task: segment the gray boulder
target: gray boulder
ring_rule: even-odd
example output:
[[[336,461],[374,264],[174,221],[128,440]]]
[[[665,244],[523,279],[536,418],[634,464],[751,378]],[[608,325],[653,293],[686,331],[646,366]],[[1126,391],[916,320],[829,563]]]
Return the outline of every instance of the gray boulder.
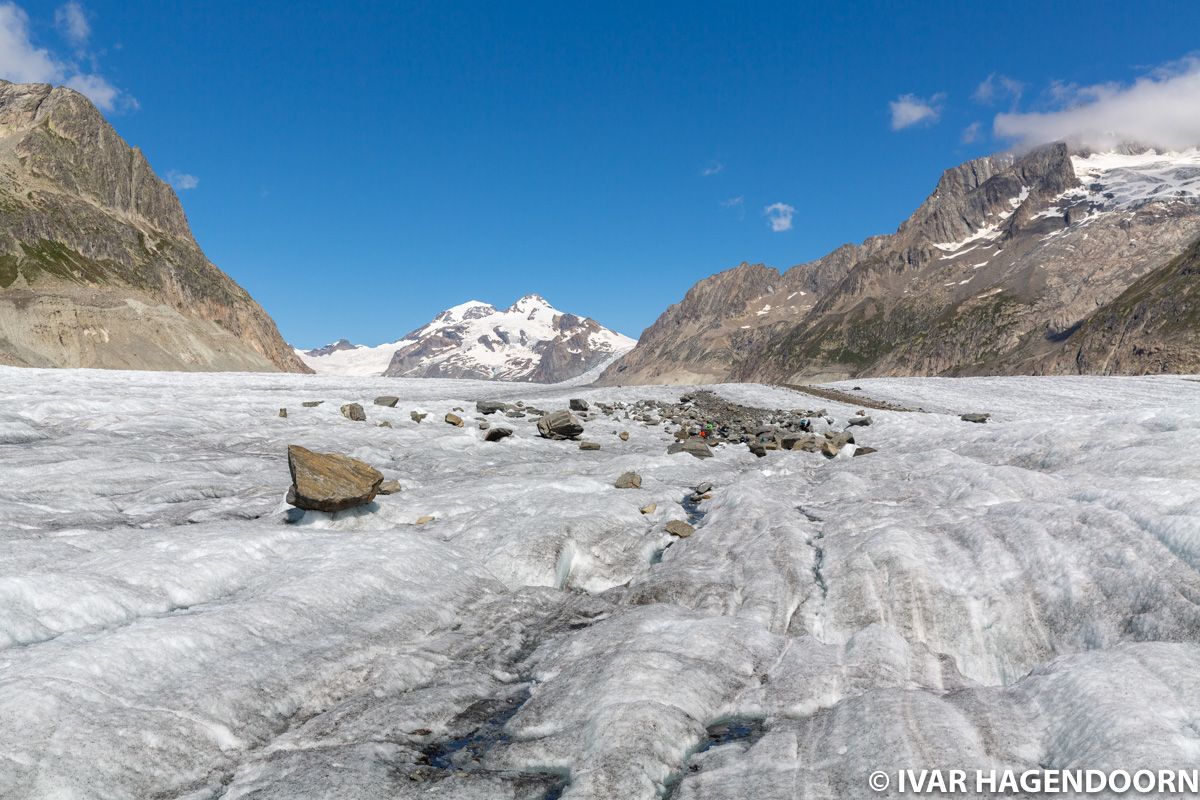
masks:
[[[365,421],[366,417],[363,407],[357,403],[351,403],[341,406],[340,412],[343,416],[353,421]]]
[[[489,415],[498,412],[504,412],[509,408],[508,404],[501,401],[491,400],[480,400],[476,402],[476,408],[479,414]]]
[[[399,398],[395,396],[386,395],[377,397],[373,401],[375,405],[383,406],[393,408],[397,405]]]
[[[571,411],[576,411],[583,412],[589,410],[589,403],[583,399],[575,398],[569,399],[569,407]]]
[[[583,425],[569,411],[559,410],[542,416],[537,423],[539,434],[544,438],[560,440],[565,439],[575,439],[583,433]]]
[[[489,428],[485,433],[484,440],[488,442],[495,442],[512,435],[512,429],[505,427],[498,426]]]
[[[669,445],[667,449],[667,454],[683,453],[687,453],[698,458],[708,458],[714,456],[707,443],[700,439],[688,439],[688,440]]]
[[[982,424],[987,422],[990,418],[990,413],[965,413],[959,418],[963,421]]]

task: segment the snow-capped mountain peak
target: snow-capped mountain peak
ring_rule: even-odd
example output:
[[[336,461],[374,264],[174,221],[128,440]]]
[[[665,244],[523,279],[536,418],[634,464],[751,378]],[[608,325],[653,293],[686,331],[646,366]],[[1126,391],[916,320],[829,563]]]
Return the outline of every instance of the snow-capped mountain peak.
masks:
[[[392,343],[369,348],[363,345],[296,352],[317,373],[348,375],[385,375],[401,377],[444,377],[541,382],[555,382],[572,379],[634,347],[634,340],[606,328],[591,319],[559,311],[539,294],[526,294],[504,310],[474,299],[441,311],[432,321]]]
[[[445,310],[436,316],[433,322],[454,323],[472,319],[478,319],[496,313],[496,309],[492,305],[478,300],[470,300]]]

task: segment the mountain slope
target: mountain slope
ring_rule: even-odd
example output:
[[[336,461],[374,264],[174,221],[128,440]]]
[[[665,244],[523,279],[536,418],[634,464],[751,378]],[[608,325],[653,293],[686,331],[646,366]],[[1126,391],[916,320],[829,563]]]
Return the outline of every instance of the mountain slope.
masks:
[[[0,81],[0,363],[28,366],[71,366],[171,370],[263,370],[308,371],[281,338],[274,323],[245,291],[207,260],[194,240],[177,197],[168,185],[156,177],[141,152],[127,145],[86,98],[70,89]]]
[[[538,295],[526,295],[504,311],[479,301],[469,301],[441,312],[432,321],[395,342],[372,347],[351,345],[344,340],[315,350],[297,352],[301,359],[318,373],[348,375],[384,375],[396,377],[465,378],[552,383],[575,378],[634,346],[633,340],[600,326],[593,320],[559,311]]]
[[[1069,358],[1084,320],[1114,301],[1138,279],[1164,266],[1200,234],[1200,151],[1165,154],[1130,149],[1104,154],[1073,152],[1060,142],[1017,157],[1005,154],[975,160],[945,172],[932,195],[892,234],[841,248],[818,262],[796,267],[771,280],[746,281],[734,271],[700,282],[688,295],[704,294],[704,312],[694,326],[704,330],[698,343],[695,332],[675,323],[689,300],[667,311],[645,334],[638,347],[601,377],[604,383],[649,383],[683,363],[704,363],[703,379],[806,382],[874,375],[1030,374],[1109,370],[1094,359]],[[815,289],[805,303],[780,302],[806,283]],[[1121,370],[1140,371],[1126,359]],[[1187,360],[1170,362],[1178,369],[1187,368]]]
[[[1192,373],[1200,371],[1200,238],[1179,257],[1140,278],[1114,300],[1092,314],[1080,324],[1068,339],[1068,347],[1056,358],[1055,371],[1069,371],[1072,366],[1082,373],[1111,374]]]

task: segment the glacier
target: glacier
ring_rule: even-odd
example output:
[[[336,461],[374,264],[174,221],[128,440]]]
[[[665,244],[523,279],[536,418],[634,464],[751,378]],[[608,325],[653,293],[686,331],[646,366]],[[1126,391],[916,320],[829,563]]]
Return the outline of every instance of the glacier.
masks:
[[[681,387],[594,387],[300,375],[188,374],[0,368],[0,796],[7,798],[660,798],[813,798],[901,796],[868,791],[868,773],[905,767],[1174,769],[1200,764],[1200,387],[1191,377],[864,379],[833,388],[921,411],[870,410],[874,423],[855,435],[879,451],[857,459],[719,446],[711,460],[665,454],[669,428],[594,415],[584,426],[599,452],[536,437],[533,417],[503,420],[516,435],[488,444],[473,423],[475,399],[499,399],[558,409],[574,396],[593,401],[677,400]],[[405,489],[344,513],[300,512],[285,505],[288,443],[360,457]],[[708,387],[731,401],[770,408],[825,408],[838,427],[859,408],[778,387],[731,383]],[[679,541],[662,530],[667,520],[691,518],[697,532]],[[716,487],[697,513],[681,502],[702,481]],[[615,490],[612,481],[627,469],[642,474],[641,489]],[[345,420],[338,407],[363,402],[367,422]],[[464,429],[439,421],[454,408],[466,409]],[[381,393],[402,397],[395,409],[370,404]],[[988,424],[962,422],[962,412],[991,412]]]

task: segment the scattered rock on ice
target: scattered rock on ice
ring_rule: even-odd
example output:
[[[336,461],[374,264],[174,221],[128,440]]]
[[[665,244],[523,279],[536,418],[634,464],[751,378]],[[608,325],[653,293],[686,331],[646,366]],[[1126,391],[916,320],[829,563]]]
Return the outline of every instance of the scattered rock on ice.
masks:
[[[649,503],[639,509],[640,513],[644,515],[648,515],[654,513],[657,507],[657,503]]]
[[[288,416],[286,407],[281,407],[278,412],[278,416],[281,418],[287,418]]]
[[[459,415],[449,411],[445,416],[444,421],[449,424],[460,428],[464,427],[464,420]]]
[[[854,454],[855,457],[869,454],[877,452],[877,449],[872,447],[866,446],[856,446]]]
[[[379,491],[384,478],[380,472],[364,462],[337,453],[318,453],[297,445],[289,445],[288,450],[288,463],[293,483],[287,498],[288,503],[301,509],[332,512],[370,503]]]
[[[357,403],[351,403],[341,406],[340,412],[343,416],[353,421],[365,421],[366,417],[363,407]]]
[[[642,480],[639,474],[631,471],[627,471],[619,476],[614,483],[615,488],[622,489],[634,489],[641,488]]]
[[[399,398],[395,396],[385,395],[374,398],[374,405],[376,405],[393,408],[397,405]]]
[[[485,434],[484,439],[488,442],[495,442],[512,435],[512,429],[505,427],[498,426],[489,428]]]
[[[708,458],[713,456],[711,449],[706,442],[700,439],[689,439],[684,441],[669,445],[667,449],[667,454],[683,453],[687,453],[699,458]]]
[[[422,413],[414,410],[415,411],[410,411],[410,418],[415,422],[420,423],[427,415],[426,413]]]
[[[630,437],[629,431],[621,431],[618,435],[621,441],[628,441]]]
[[[556,439],[574,439],[583,433],[583,427],[579,420],[566,410],[559,410],[542,416],[537,423],[539,433],[543,438]]]
[[[847,421],[848,426],[870,426],[872,423],[872,418],[864,414],[860,414],[850,417]]]
[[[432,515],[424,515],[420,517],[415,521],[415,525],[422,525],[426,524],[435,520],[435,517]]]
[[[973,423],[986,423],[990,418],[990,413],[967,413],[961,415],[960,420]]]
[[[503,412],[508,409],[508,405],[502,401],[490,400],[480,400],[476,402],[476,408],[479,414],[489,415],[498,412]]]
[[[692,525],[680,520],[671,520],[666,523],[665,528],[666,532],[672,535],[684,538],[691,536],[695,529]]]
[[[391,479],[383,481],[380,485],[377,494],[382,495],[390,495],[402,491],[402,487],[398,480]]]
[[[581,441],[579,447],[580,450],[593,451],[601,450],[601,446],[599,443],[590,441]]]
[[[571,411],[578,411],[583,412],[589,410],[589,403],[583,399],[575,398],[569,399],[569,407]]]
[[[314,408],[321,405],[324,401],[320,400],[315,401],[304,401],[301,403],[302,407],[309,408]]]

